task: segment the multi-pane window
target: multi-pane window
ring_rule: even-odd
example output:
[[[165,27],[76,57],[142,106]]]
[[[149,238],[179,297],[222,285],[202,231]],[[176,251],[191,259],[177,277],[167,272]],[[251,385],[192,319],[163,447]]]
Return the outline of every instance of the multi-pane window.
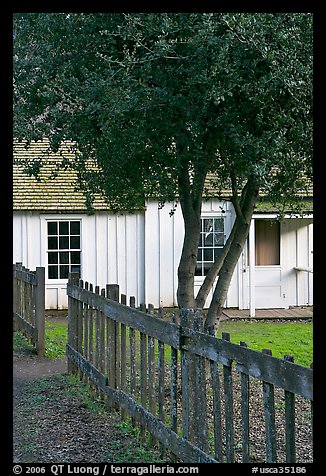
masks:
[[[67,279],[69,272],[80,272],[80,257],[81,253],[80,232],[80,221],[76,220],[66,221],[57,220],[59,221],[47,221],[47,243],[48,265],[48,279]]]
[[[220,253],[224,246],[225,241],[224,218],[201,218],[201,224],[200,239],[199,243],[197,259],[196,276],[205,276],[212,265]]]

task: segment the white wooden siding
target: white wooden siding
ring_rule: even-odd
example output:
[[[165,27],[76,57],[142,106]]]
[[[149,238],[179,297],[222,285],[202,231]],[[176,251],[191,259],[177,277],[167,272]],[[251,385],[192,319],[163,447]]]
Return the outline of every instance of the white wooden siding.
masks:
[[[283,292],[285,295],[287,306],[304,306],[313,304],[312,292],[313,280],[313,275],[305,271],[296,271],[294,267],[312,267],[313,247],[312,237],[313,229],[312,219],[306,218],[291,218],[283,220],[281,229],[282,231],[281,237],[282,249],[282,272]]]
[[[40,215],[30,212],[23,214],[14,214],[13,219],[13,256],[14,262],[22,262],[24,266],[33,270],[34,270],[36,266],[42,266],[41,261],[41,228]]]
[[[102,288],[109,283],[118,283],[120,287],[120,292],[136,298],[136,306],[145,301],[144,290],[144,213],[121,215],[116,215],[99,212],[90,216],[79,214],[60,214],[14,213],[13,220],[13,262],[22,262],[24,266],[34,269],[38,266],[47,266],[47,220],[66,220],[79,219],[81,223],[81,278]],[[59,280],[48,279],[46,271],[46,309],[62,309],[67,307],[66,284],[67,280]]]
[[[173,203],[167,203],[163,208],[159,208],[157,202],[153,202],[149,201],[147,204],[145,218],[145,278],[146,302],[151,303],[156,307],[160,306],[169,307],[177,306],[176,292],[177,294],[177,270],[182,250],[184,234],[184,225],[180,206],[176,209],[174,214],[170,217],[170,212],[173,207]],[[219,202],[215,200],[211,200],[203,203],[202,210],[202,216],[208,217],[225,216],[225,232],[227,236],[230,232],[234,217],[232,204],[228,202]],[[226,303],[228,307],[234,307],[238,306],[238,269],[233,276]],[[203,281],[203,277],[195,276],[195,295],[198,291]],[[206,305],[209,306],[212,296],[212,291],[208,297]]]
[[[108,283],[119,283],[121,293],[136,296],[136,306],[142,302],[151,303],[156,307],[160,306],[171,307],[177,305],[177,270],[183,244],[184,228],[180,206],[170,217],[171,203],[159,210],[157,202],[147,202],[146,212],[131,214],[119,215],[97,212],[91,216],[80,214],[39,214],[35,212],[15,212],[13,218],[13,262],[22,262],[24,266],[34,270],[37,266],[47,266],[47,220],[66,220],[79,219],[81,223],[81,257],[82,279],[102,288]],[[312,219],[288,218],[281,223],[281,265],[273,267],[256,267],[256,308],[300,306],[313,304],[312,297],[313,274],[303,271],[296,271],[295,267],[312,267]],[[246,247],[234,273],[225,305],[231,307],[249,308],[249,286],[248,282],[249,270],[246,266]],[[46,272],[46,308],[63,308],[67,307],[66,280],[48,280]],[[228,237],[234,218],[232,204],[211,200],[203,204],[202,216],[225,216],[225,232]],[[203,278],[195,277],[195,293],[197,292]],[[212,296],[211,292],[206,304],[209,305]]]

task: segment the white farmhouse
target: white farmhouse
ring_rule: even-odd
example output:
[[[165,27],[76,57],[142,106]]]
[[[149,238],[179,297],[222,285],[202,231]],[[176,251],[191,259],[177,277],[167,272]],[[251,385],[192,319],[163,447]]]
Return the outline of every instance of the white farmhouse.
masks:
[[[46,309],[63,309],[67,307],[66,285],[69,271],[80,271],[82,280],[104,287],[108,283],[118,283],[122,294],[136,297],[136,304],[151,303],[156,307],[176,307],[177,269],[182,246],[184,229],[181,211],[179,206],[171,218],[169,213],[173,205],[168,203],[161,209],[155,201],[148,201],[141,210],[114,215],[99,196],[95,199],[93,215],[87,214],[84,196],[75,190],[75,174],[70,170],[59,170],[53,179],[60,154],[70,154],[69,150],[63,147],[60,152],[47,156],[47,142],[38,142],[28,149],[19,143],[14,146],[13,193],[13,260],[33,270],[37,266],[44,266],[46,270]],[[312,197],[304,197],[306,212],[304,216],[286,216],[280,223],[269,203],[260,202],[253,217],[248,240],[234,273],[225,306],[242,309],[250,309],[253,316],[255,309],[278,308],[312,305],[312,264],[313,252]],[[219,201],[212,198],[202,204],[202,226],[195,283],[196,288],[200,286],[210,265],[223,246],[230,232],[235,215],[232,204],[228,201]],[[47,159],[37,180],[24,173],[22,164],[25,160],[32,161],[40,158]]]

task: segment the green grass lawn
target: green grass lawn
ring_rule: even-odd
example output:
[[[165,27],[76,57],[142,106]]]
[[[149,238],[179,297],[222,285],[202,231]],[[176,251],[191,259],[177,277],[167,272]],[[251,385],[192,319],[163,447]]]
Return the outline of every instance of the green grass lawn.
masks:
[[[61,323],[46,320],[45,325],[45,356],[52,359],[61,358],[65,356],[68,332],[68,324],[66,320]],[[14,352],[28,351],[36,354],[35,348],[29,341],[21,332],[18,331],[13,333],[13,348]]]
[[[264,347],[272,350],[272,355],[283,359],[285,355],[293,355],[295,363],[305,366],[310,366],[313,360],[313,326],[312,322],[275,322],[223,321],[220,325],[217,337],[221,338],[221,332],[229,332],[232,343],[239,344],[242,340],[253,350],[261,351]]]
[[[48,358],[62,358],[65,356],[67,340],[68,336],[68,322],[66,321],[60,322],[60,323],[52,321],[46,321],[45,328],[45,345],[46,349],[45,354]]]
[[[238,344],[242,341],[246,342],[249,348],[260,352],[264,348],[268,348],[272,350],[273,356],[281,358],[288,354],[293,355],[295,363],[309,367],[313,359],[313,326],[312,322],[279,322],[223,321],[220,325],[217,337],[221,339],[221,333],[226,332],[230,333],[232,343]],[[45,355],[49,358],[64,358],[67,340],[67,321],[58,322],[51,320],[46,320],[46,351]],[[15,335],[16,343],[21,346],[23,337]],[[166,359],[170,359],[170,352],[168,346],[165,352]],[[157,347],[155,347],[155,353],[157,359]],[[139,350],[139,341],[136,346]],[[139,337],[136,332],[138,342]],[[127,334],[127,344],[129,339]]]

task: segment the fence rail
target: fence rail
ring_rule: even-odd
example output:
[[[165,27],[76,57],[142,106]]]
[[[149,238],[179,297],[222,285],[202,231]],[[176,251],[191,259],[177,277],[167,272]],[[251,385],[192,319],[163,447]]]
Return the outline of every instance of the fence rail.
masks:
[[[45,267],[37,267],[36,271],[32,271],[22,266],[22,263],[17,263],[13,265],[13,309],[14,329],[19,330],[34,344],[39,355],[43,355],[45,351],[45,318],[44,314],[45,306]]]
[[[237,345],[230,342],[228,333],[218,339],[201,332],[201,314],[193,310],[182,311],[179,322],[168,322],[159,314],[154,316],[153,306],[149,305],[147,312],[134,308],[134,298],[130,298],[130,306],[126,306],[126,296],[122,295],[119,304],[119,289],[117,285],[108,285],[101,290],[81,280],[72,272],[67,288],[68,300],[68,321],[69,325],[67,351],[69,371],[79,373],[97,386],[106,397],[110,405],[120,409],[123,415],[127,414],[142,427],[143,438],[148,430],[152,439],[171,451],[176,457],[185,462],[248,462],[252,461],[269,462],[295,462],[307,453],[306,449],[312,447],[312,384],[313,370],[295,364],[289,355],[284,360],[273,357],[268,349],[261,353],[247,348],[246,344]],[[297,415],[295,406],[299,403],[306,410]],[[264,455],[259,449],[264,446]],[[300,439],[295,438],[300,431]]]

